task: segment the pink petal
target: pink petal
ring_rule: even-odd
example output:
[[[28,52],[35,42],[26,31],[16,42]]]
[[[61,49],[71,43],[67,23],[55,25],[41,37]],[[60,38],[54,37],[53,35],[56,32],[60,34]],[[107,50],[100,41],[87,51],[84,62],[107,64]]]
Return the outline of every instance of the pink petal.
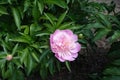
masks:
[[[58,54],[55,54],[55,57],[62,62],[65,62],[65,58],[64,60],[63,58],[58,56]]]
[[[76,53],[80,51],[81,47],[81,45],[77,42],[71,45],[73,47],[70,47],[70,52],[72,53]]]
[[[78,57],[78,53],[72,53],[72,57],[77,58]]]

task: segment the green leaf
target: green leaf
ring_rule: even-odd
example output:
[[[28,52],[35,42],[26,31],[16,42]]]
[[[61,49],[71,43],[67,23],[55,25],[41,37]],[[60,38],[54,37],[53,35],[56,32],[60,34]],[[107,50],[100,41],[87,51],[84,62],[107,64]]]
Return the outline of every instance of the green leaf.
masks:
[[[39,60],[36,54],[37,53],[32,52],[31,54],[32,56],[35,60],[35,61],[39,62]]]
[[[28,49],[29,48],[25,48],[20,54],[21,55],[20,59],[21,63],[23,63],[27,57],[29,52]]]
[[[56,64],[58,71],[60,71],[61,67],[60,63],[57,59]]]
[[[49,49],[45,50],[41,55],[39,61],[41,62],[42,61],[44,57],[47,57],[45,56],[49,53]]]
[[[14,55],[18,47],[18,45],[17,43],[13,49],[12,54],[13,55]]]
[[[3,49],[6,54],[8,54],[8,52],[4,45],[3,44]]]
[[[55,68],[52,60],[49,66],[49,70],[52,76],[53,74],[54,76],[55,69],[53,68]]]
[[[110,17],[110,19],[113,19],[111,20],[119,25],[118,27],[116,27],[120,29],[120,27],[119,27],[120,26],[120,22],[116,16],[112,15],[108,17]]]
[[[9,39],[9,41],[18,42],[25,43],[29,44],[31,42],[25,38],[26,37],[20,36],[18,37],[14,37],[16,38]]]
[[[53,26],[55,25],[54,20],[57,20],[57,18],[51,14],[48,13],[44,13],[44,14],[46,17],[50,22]]]
[[[100,13],[101,14],[97,14],[101,20],[101,22],[105,25],[103,26],[108,26],[106,27],[111,28],[111,24],[106,15],[104,15]]]
[[[3,14],[8,15],[7,9],[4,7],[0,6],[0,14]]]
[[[41,2],[38,2],[38,7],[41,14],[43,13],[44,8],[44,4],[42,0],[39,1]]]
[[[120,76],[120,68],[115,67],[112,67],[105,69],[103,72],[104,75],[109,75]]]
[[[110,59],[119,59],[120,57],[120,49],[118,50],[116,50],[109,53],[108,56]]]
[[[18,9],[13,7],[12,6],[12,11],[15,22],[15,23],[18,28],[18,30],[22,29],[20,28],[21,22],[20,14]]]
[[[0,52],[0,61],[2,57],[2,59],[4,59],[6,59],[4,58],[8,55],[4,52]]]
[[[54,27],[50,24],[46,23],[43,24],[47,29],[46,28],[47,32],[51,32],[50,33],[54,32],[55,28],[52,28]]]
[[[102,80],[120,80],[120,76],[106,76],[101,79]]]
[[[50,4],[54,4],[58,6],[63,8],[67,8],[67,5],[64,0],[46,0],[46,3]]]
[[[45,68],[43,65],[41,69],[40,67],[40,75],[42,79],[43,80],[45,80],[47,75],[47,71],[48,72],[46,68]]]
[[[105,29],[101,29],[98,31],[97,32],[93,40],[94,41],[96,41],[107,35],[110,31],[110,30],[103,28]]]
[[[44,36],[49,36],[51,34],[47,33],[39,33],[41,34],[37,34],[36,36],[41,36],[39,37]]]
[[[65,12],[60,16],[56,25],[57,28],[63,21],[67,13],[67,11]]]
[[[29,75],[35,65],[32,58],[30,54],[27,56],[27,64],[26,62],[27,66],[26,64],[28,70],[27,73],[27,75]]]
[[[56,29],[68,29],[73,28],[70,26],[74,23],[72,22],[66,22],[62,24]]]
[[[40,15],[38,9],[38,7],[34,4],[33,8],[32,9],[32,15],[34,18],[35,22],[38,21],[38,20],[40,16],[38,15]]]
[[[24,32],[24,34],[29,34],[29,26],[26,26]]]
[[[114,60],[112,63],[113,65],[120,66],[120,59],[116,59],[118,60]]]
[[[84,29],[88,29],[97,28],[103,28],[105,27],[101,24],[96,22],[97,23],[92,23],[87,25]]]
[[[23,67],[19,59],[15,59],[13,58],[12,62],[17,65],[17,69],[22,68],[23,68]]]
[[[68,61],[66,61],[65,64],[68,70],[71,72],[70,65]]]
[[[25,0],[24,3],[24,12],[27,11],[30,6],[31,5],[30,0]]]
[[[120,36],[120,31],[118,30],[116,30],[110,39],[110,43],[114,43],[112,42],[117,41],[118,38],[119,40]]]

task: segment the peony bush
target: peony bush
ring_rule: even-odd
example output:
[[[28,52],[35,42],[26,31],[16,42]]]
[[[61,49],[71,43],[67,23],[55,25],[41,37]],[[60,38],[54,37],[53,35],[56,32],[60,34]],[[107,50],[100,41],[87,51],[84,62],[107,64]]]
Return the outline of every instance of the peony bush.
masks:
[[[119,42],[120,32],[120,27],[119,29],[120,23],[119,14],[115,12],[114,7],[115,9],[115,5],[113,2],[109,5],[101,3],[91,2],[88,0],[0,0],[0,79],[5,80],[29,80],[29,78],[33,75],[39,74],[40,79],[45,80],[48,75],[54,75],[55,72],[59,72],[60,71],[62,67],[66,67],[69,71],[71,71],[70,66],[71,61],[75,62],[75,61],[79,60],[81,51],[84,48],[90,47],[93,51],[97,49],[99,45],[96,44],[98,40],[100,40],[104,37],[107,41],[108,39],[108,44],[113,45],[115,41],[116,42]],[[105,80],[106,80],[106,76],[102,76]]]

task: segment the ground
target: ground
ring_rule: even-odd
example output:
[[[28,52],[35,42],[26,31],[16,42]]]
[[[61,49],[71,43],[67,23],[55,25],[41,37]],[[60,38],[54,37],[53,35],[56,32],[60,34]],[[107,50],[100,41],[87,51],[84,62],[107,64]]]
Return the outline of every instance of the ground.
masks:
[[[71,62],[71,70],[73,71],[69,72],[64,66],[62,69],[58,74],[58,72],[54,75],[56,76],[50,77],[46,80],[92,80],[91,76],[92,77],[94,75],[100,76],[101,75],[100,73],[104,68],[105,64],[106,66],[107,61],[106,54],[108,50],[101,48],[99,48],[95,50],[95,52],[90,49],[82,50],[79,54],[79,59],[78,57],[75,61]]]

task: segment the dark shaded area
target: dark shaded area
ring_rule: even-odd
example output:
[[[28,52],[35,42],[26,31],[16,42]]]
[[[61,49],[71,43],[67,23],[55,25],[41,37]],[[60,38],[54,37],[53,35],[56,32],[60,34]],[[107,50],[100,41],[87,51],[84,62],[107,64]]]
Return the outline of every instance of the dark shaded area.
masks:
[[[100,48],[95,50],[98,52],[95,53],[91,50],[90,49],[84,50],[83,49],[79,55],[79,58],[73,62],[71,62],[71,70],[73,71],[69,72],[66,68],[67,67],[63,67],[61,71],[58,73],[58,72],[54,75],[56,76],[50,77],[46,80],[94,80],[90,77],[92,77],[96,78],[94,77],[98,76],[96,77],[101,76],[101,72],[104,68],[107,62],[106,54],[108,50],[106,49]]]

